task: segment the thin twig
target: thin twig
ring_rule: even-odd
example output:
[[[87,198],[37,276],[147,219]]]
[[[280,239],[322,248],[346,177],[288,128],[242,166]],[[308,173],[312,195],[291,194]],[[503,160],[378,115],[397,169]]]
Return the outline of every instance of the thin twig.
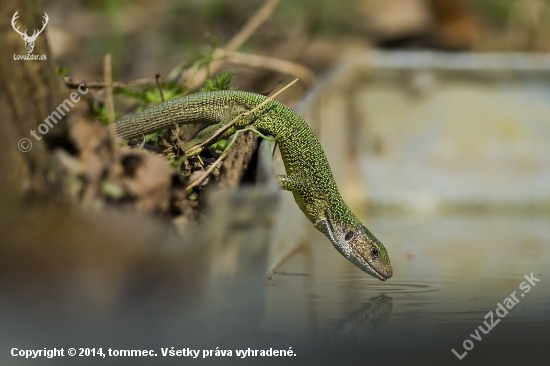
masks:
[[[251,37],[262,24],[270,18],[274,11],[280,0],[266,0],[262,6],[249,20],[238,33],[231,40],[224,48],[224,52],[231,52],[236,50],[241,47],[243,43]]]
[[[209,175],[216,167],[216,166],[226,158],[228,154],[230,149],[234,144],[239,133],[248,131],[252,131],[260,136],[265,139],[274,141],[277,138],[270,137],[263,134],[254,128],[246,128],[241,130],[236,131],[229,143],[222,154],[204,171],[204,174],[199,177],[188,185],[185,189],[187,191],[191,190],[191,189],[199,184],[206,179]]]
[[[97,89],[101,89],[106,87],[106,83],[101,81],[89,81],[75,80],[69,77],[62,78],[67,86],[67,87],[72,88],[76,88],[82,85],[88,88]],[[126,82],[112,82],[111,84],[113,88],[120,87],[135,85],[151,85],[155,84],[155,79],[148,79],[142,78],[144,79],[138,79]]]
[[[120,152],[116,136],[115,126],[113,123],[115,119],[115,115],[113,94],[112,67],[112,61],[110,53],[107,53],[104,57],[104,78],[105,88],[104,92],[105,98],[105,107],[110,137],[109,139],[114,162],[115,162],[110,170],[111,177],[119,177],[123,168],[120,163]]]
[[[227,155],[230,149],[226,149],[205,171],[203,175],[202,175],[194,181],[189,184],[186,188],[186,191],[188,191],[199,184],[205,179],[206,179],[213,170]],[[231,141],[231,145],[233,143],[237,136],[237,132]]]
[[[159,79],[160,79],[161,74],[159,71],[155,76],[155,80],[160,93],[161,99],[164,104],[165,100],[162,86]]]
[[[114,122],[115,118],[112,81],[112,67],[111,56],[108,52],[104,57],[104,71],[105,93],[105,106],[107,118],[107,122],[110,124]]]
[[[201,143],[196,145],[194,149],[203,147],[203,146],[211,144],[215,139],[233,125],[239,118],[247,116],[255,112],[264,105],[272,100],[287,89],[296,83],[300,79],[295,79],[284,87],[272,95],[267,98],[261,103],[254,108],[249,111],[244,112],[239,115],[232,120],[227,124],[221,127],[211,136],[206,140]]]
[[[270,18],[274,11],[280,0],[266,0],[262,6],[248,21],[234,37],[229,42],[223,49],[215,49],[212,55],[215,58],[223,57],[226,54],[235,51],[254,34],[261,25]],[[203,68],[193,75],[190,85],[194,90],[198,86],[202,85],[207,78],[209,74],[216,74],[217,72],[225,62],[224,60],[214,60],[207,67]]]
[[[299,79],[297,78],[293,80],[293,81],[289,83],[284,87],[272,95],[267,98],[261,103],[257,106],[251,110],[243,113],[243,117],[253,113],[264,105],[272,100],[287,89],[295,84]]]
[[[292,62],[276,58],[266,56],[251,54],[245,54],[237,52],[232,52],[227,60],[230,63],[243,65],[251,67],[271,70],[279,73],[293,76],[298,78],[308,85],[314,84],[316,77],[313,72],[306,67]]]
[[[231,63],[272,70],[284,74],[295,76],[305,83],[309,85],[313,84],[316,78],[314,74],[307,68],[302,65],[276,58],[253,54],[247,54],[236,52],[226,53],[221,56],[223,60]],[[105,88],[106,83],[102,81],[94,81],[76,80],[69,77],[64,77],[63,80],[68,87],[74,89],[82,85],[87,88],[96,89],[100,89]],[[158,84],[157,79],[144,78],[123,82],[112,81],[113,88],[122,87],[148,85]]]

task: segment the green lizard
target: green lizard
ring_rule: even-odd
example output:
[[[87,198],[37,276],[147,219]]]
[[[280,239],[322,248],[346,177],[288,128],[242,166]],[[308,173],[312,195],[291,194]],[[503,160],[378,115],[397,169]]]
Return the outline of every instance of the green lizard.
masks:
[[[218,91],[192,94],[165,102],[131,116],[122,119],[115,124],[106,127],[113,133],[125,139],[136,138],[169,126],[196,123],[206,124],[206,127],[199,131],[192,140],[184,144],[183,150],[187,156],[197,155],[205,147],[221,139],[227,138],[240,129],[253,125],[259,132],[276,137],[283,160],[287,175],[278,175],[277,180],[281,188],[292,192],[299,207],[313,224],[315,228],[325,234],[339,252],[361,270],[381,280],[388,280],[393,273],[386,249],[355,216],[344,202],[334,181],[330,167],[320,143],[308,125],[299,115],[283,104],[275,100],[268,100],[265,96],[243,91],[224,90]]]

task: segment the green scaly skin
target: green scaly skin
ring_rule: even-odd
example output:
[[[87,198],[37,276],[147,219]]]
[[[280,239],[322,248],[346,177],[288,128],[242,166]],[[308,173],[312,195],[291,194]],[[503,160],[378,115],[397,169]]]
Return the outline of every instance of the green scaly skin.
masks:
[[[193,139],[182,146],[187,156],[197,155],[204,148],[197,145],[209,138],[223,126],[231,125],[228,129],[209,143],[230,137],[236,130],[252,125],[263,134],[276,136],[287,174],[276,176],[281,188],[292,192],[299,207],[318,230],[325,234],[342,255],[363,271],[381,280],[388,280],[393,274],[386,248],[361,223],[344,202],[334,181],[331,170],[321,145],[306,122],[290,108],[275,100],[270,100],[252,113],[248,113],[267,99],[265,96],[241,91],[226,90],[203,93],[198,93],[171,100],[125,118],[107,127],[112,132],[125,139],[138,138],[155,131],[177,124],[203,123],[207,125]]]

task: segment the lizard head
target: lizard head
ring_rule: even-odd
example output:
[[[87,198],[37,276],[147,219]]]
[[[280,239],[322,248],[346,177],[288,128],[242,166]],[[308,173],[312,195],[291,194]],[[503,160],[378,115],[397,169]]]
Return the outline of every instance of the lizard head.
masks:
[[[384,281],[392,277],[393,272],[387,251],[383,245],[365,226],[361,225],[353,227],[332,223],[330,219],[327,219],[322,230],[340,253],[357,267],[363,271],[380,280]]]

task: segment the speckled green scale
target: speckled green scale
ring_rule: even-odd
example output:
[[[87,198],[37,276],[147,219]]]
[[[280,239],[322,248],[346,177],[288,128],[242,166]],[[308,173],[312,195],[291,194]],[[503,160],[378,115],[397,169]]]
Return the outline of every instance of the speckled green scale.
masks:
[[[301,189],[290,189],[301,209],[314,224],[328,211],[337,221],[344,221],[350,225],[359,225],[359,221],[343,201],[333,178],[331,170],[321,145],[306,122],[296,113],[285,105],[273,99],[243,120],[236,120],[235,125],[242,128],[252,124],[262,133],[279,137],[277,141],[289,179],[299,181]],[[253,109],[265,100],[266,96],[240,91],[218,91],[188,95],[163,103],[121,120],[114,126],[117,135],[124,138],[135,138],[169,126],[194,123],[213,124],[213,133],[223,124],[228,123],[240,114]],[[285,185],[285,189],[293,185]]]
[[[200,123],[208,125],[197,134],[194,139],[184,145],[184,150],[188,156],[198,154],[201,149],[195,146],[199,143],[205,141],[221,127],[233,122],[232,127],[211,142],[228,137],[238,129],[253,125],[263,134],[276,136],[287,174],[277,178],[281,188],[291,191],[298,205],[315,227],[326,235],[343,255],[364,271],[383,280],[391,277],[392,271],[385,248],[361,223],[343,201],[336,185],[329,165],[320,143],[306,122],[295,112],[279,101],[270,100],[252,113],[247,113],[268,99],[264,96],[248,92],[228,90],[193,94],[168,101],[121,120],[107,128],[119,136],[127,139],[140,137],[163,128],[175,125]],[[375,257],[369,254],[376,248]],[[356,239],[346,239],[350,235]]]

